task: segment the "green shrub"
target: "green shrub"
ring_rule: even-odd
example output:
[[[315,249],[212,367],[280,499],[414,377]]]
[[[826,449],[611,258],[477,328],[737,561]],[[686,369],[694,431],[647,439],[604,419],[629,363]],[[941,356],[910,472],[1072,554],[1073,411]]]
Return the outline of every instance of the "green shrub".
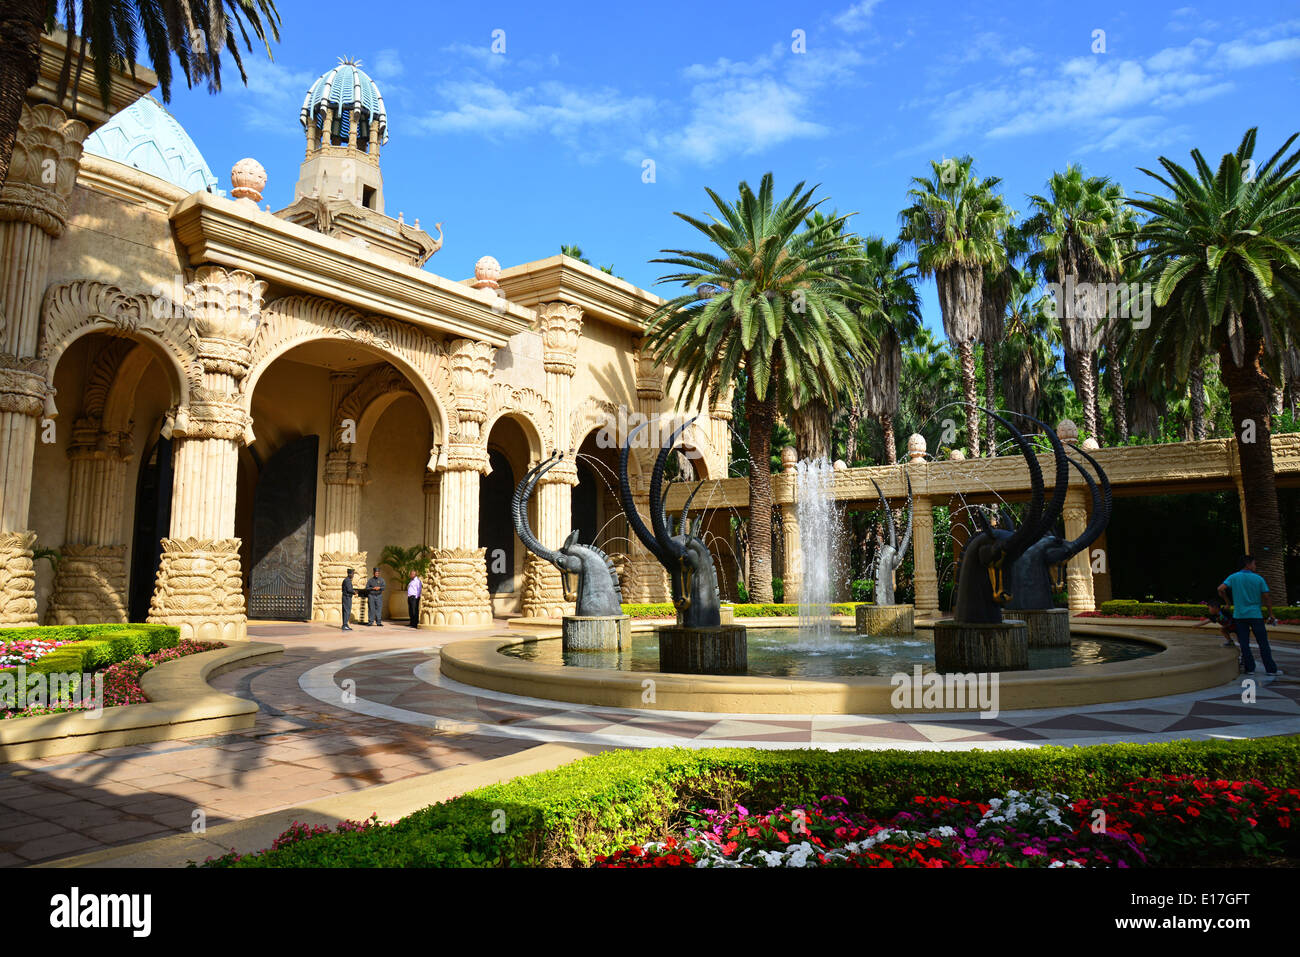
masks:
[[[1143,602],[1131,599],[1120,599],[1103,602],[1100,609],[1103,614],[1117,616],[1150,616],[1160,619],[1181,616],[1205,617],[1207,610],[1203,603],[1192,604],[1159,602]],[[1275,616],[1282,621],[1300,621],[1300,606],[1283,606],[1274,608]],[[1226,606],[1230,612],[1232,606]]]
[[[25,667],[27,673],[79,673],[99,670],[138,654],[148,654],[177,645],[179,641],[179,628],[155,624],[97,624],[70,626],[49,626],[15,629],[0,629],[0,644],[23,640],[73,641],[60,647]]]
[[[1100,798],[1126,782],[1153,775],[1182,774],[1237,780],[1256,778],[1275,787],[1300,784],[1300,737],[1230,741],[1182,741],[1143,745],[1125,744],[983,752],[847,751],[770,751],[754,749],[663,749],[607,752],[549,771],[485,787],[417,812],[388,827],[321,836],[257,856],[216,862],[222,865],[292,867],[560,866],[586,863],[623,845],[667,837],[686,810],[744,803],[754,808],[814,801],[827,794],[844,796],[857,812],[884,817],[901,811],[915,795],[942,795],[958,799],[983,800],[1011,789],[1047,788],[1085,799]]]

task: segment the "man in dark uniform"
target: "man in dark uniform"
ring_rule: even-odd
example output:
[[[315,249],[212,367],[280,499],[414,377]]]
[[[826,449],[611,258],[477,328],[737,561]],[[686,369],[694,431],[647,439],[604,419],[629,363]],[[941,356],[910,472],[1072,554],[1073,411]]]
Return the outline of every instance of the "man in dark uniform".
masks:
[[[352,578],[355,573],[355,569],[348,569],[342,583],[342,630],[351,630],[350,621],[353,598],[355,591]]]
[[[366,582],[366,593],[368,597],[370,625],[382,627],[382,595],[384,588],[384,583],[378,572],[377,567],[372,570],[372,577]]]

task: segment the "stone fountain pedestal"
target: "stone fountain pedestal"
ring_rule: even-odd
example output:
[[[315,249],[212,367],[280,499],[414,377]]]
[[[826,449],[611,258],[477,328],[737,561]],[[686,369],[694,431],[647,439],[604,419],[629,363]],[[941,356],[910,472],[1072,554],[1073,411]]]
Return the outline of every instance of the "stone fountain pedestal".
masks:
[[[1069,609],[1063,608],[1029,610],[1017,609],[1012,612],[1016,618],[1024,620],[1028,629],[1028,643],[1030,648],[1057,647],[1069,647],[1070,641]]]
[[[747,644],[745,626],[727,624],[711,627],[661,626],[657,631],[659,647],[659,667],[662,672],[693,674],[744,674],[747,670]]]
[[[614,616],[564,616],[562,620],[562,646],[564,651],[628,651],[631,646],[631,617],[626,615]]]
[[[934,638],[936,670],[942,673],[973,673],[1024,670],[1028,668],[1028,628],[1023,620],[1007,619],[1000,623],[967,623],[946,619],[935,623]]]
[[[880,605],[864,605],[858,605],[855,611],[857,633],[877,637],[910,637],[914,632],[914,606],[910,604]]]

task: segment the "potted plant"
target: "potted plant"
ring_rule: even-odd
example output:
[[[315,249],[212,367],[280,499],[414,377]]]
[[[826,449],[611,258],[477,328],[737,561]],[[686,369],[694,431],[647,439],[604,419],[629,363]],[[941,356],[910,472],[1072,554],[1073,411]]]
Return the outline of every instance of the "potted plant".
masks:
[[[425,545],[405,546],[387,545],[382,551],[379,564],[391,570],[395,577],[390,578],[387,593],[387,616],[391,619],[407,619],[409,615],[406,594],[410,574],[413,570],[422,580],[426,579],[431,562],[431,548]]]

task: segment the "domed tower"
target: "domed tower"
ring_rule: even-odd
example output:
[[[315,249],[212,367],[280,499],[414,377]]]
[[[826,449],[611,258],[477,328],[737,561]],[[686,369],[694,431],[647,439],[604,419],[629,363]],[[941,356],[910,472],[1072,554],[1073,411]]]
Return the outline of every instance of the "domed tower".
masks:
[[[357,205],[382,213],[384,209],[382,178],[379,165],[380,148],[388,140],[387,117],[382,96],[374,82],[361,68],[359,61],[341,57],[338,66],[321,75],[306,93],[300,113],[307,141],[306,154],[296,191],[297,197],[314,196],[324,199],[345,199]]]
[[[341,58],[338,66],[321,75],[306,92],[299,118],[306,135],[306,152],[292,205],[275,213],[279,217],[384,256],[421,266],[442,246],[441,227],[437,240],[419,228],[418,218],[412,226],[405,223],[401,213],[395,220],[384,213],[383,182],[379,162],[381,147],[388,142],[387,115],[380,90],[355,59]]]

